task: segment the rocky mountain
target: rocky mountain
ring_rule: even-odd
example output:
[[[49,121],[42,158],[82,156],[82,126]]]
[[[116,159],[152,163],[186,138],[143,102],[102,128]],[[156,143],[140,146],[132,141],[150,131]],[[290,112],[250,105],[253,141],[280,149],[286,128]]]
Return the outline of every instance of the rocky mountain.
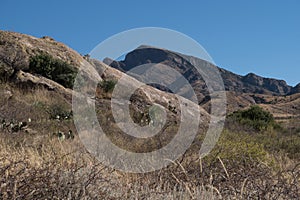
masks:
[[[205,84],[195,69],[192,63],[196,63],[200,66],[205,64],[206,61],[190,56],[184,55],[164,49],[142,45],[138,48],[128,53],[123,61],[114,61],[108,58],[104,59],[104,63],[106,63],[115,68],[123,71],[127,71],[137,66],[149,63],[161,63],[172,67],[184,75],[189,81],[193,86],[197,85],[196,89],[200,94],[205,94]],[[232,91],[240,93],[270,94],[271,95],[284,95],[297,92],[297,90],[288,85],[284,80],[279,80],[268,78],[261,77],[252,73],[242,76],[233,73],[222,68],[218,68],[220,72],[224,82],[225,88],[228,91]],[[196,83],[201,81],[202,83]]]
[[[298,84],[294,87],[292,88],[290,94],[293,94],[300,93],[300,83]]]

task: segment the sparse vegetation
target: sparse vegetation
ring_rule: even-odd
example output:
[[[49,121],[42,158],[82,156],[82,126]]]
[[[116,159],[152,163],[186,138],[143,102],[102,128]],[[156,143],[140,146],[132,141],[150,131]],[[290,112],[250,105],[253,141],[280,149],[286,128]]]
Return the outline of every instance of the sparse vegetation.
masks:
[[[219,157],[222,159],[232,162],[262,162],[270,164],[272,163],[272,158],[271,160],[269,154],[264,147],[263,143],[256,141],[254,136],[249,134],[241,133],[236,133],[225,130],[222,134],[218,142],[210,156],[207,157],[208,160],[214,158]]]
[[[76,77],[77,73],[78,70],[66,62],[59,59],[53,58],[51,55],[44,53],[31,57],[29,67],[29,71],[43,76],[63,85],[64,87],[71,88],[73,87],[74,81]]]
[[[279,130],[274,130],[270,129],[261,133],[252,135],[252,141],[263,145],[266,150],[273,154],[276,154],[281,153],[292,159],[300,160],[300,136],[295,133],[286,133],[285,131]]]
[[[63,120],[68,120],[72,118],[73,114],[74,113],[70,110],[69,110],[63,106],[59,104],[53,104],[52,106],[51,104],[47,110],[50,119]]]

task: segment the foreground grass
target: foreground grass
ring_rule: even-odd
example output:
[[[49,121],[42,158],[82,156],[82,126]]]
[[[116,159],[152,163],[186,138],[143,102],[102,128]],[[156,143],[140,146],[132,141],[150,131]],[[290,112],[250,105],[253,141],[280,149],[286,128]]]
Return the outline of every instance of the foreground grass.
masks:
[[[178,184],[174,185],[161,183],[153,186],[153,179],[142,175],[138,176],[118,172],[101,165],[82,148],[77,140],[60,142],[57,138],[50,138],[46,139],[37,146],[28,146],[25,141],[15,143],[13,138],[4,139],[4,135],[1,135],[0,144],[0,186],[0,199],[134,199],[138,198],[163,199],[190,199],[192,194],[203,199],[212,199],[215,192],[212,190],[207,192],[205,187],[194,188],[196,190],[187,192],[185,185]]]
[[[106,167],[97,162],[81,145],[77,137],[73,140],[61,141],[54,137],[45,136],[33,145],[27,141],[29,136],[25,134],[15,137],[2,133],[0,138],[0,199],[252,199],[299,199],[300,164],[282,155],[274,156],[261,145],[254,142],[247,143],[249,137],[240,136],[226,130],[217,145],[209,157],[200,160],[192,149],[179,161],[174,162],[174,164],[162,170],[145,174],[133,174],[123,173]]]

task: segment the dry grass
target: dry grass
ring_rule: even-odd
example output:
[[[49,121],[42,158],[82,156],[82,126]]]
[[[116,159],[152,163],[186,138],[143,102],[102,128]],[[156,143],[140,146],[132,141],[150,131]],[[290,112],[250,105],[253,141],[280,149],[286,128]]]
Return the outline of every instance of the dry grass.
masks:
[[[288,159],[281,157],[276,161],[282,165],[276,170],[274,170],[262,162],[247,162],[222,159],[218,156],[212,163],[205,160],[183,159],[162,170],[144,174],[130,174],[117,171],[106,167],[97,162],[83,147],[78,139],[62,142],[57,139],[45,136],[36,145],[27,145],[25,136],[17,142],[13,138],[0,134],[0,199],[93,199],[250,199],[299,199],[300,166]],[[185,155],[188,159],[193,155]]]
[[[0,153],[0,199],[39,199],[43,198],[60,199],[139,199],[143,198],[152,199],[189,199],[193,196],[203,197],[203,199],[210,199],[214,195],[214,191],[208,191],[203,187],[190,189],[186,184],[178,180],[178,184],[174,185],[162,182],[153,185],[153,177],[149,176],[129,174],[118,172],[101,165],[92,157],[85,150],[80,144],[78,140],[60,142],[57,138],[45,138],[38,146],[27,146],[21,142],[15,143],[12,138],[4,139],[4,135],[1,134],[0,145],[1,150]]]

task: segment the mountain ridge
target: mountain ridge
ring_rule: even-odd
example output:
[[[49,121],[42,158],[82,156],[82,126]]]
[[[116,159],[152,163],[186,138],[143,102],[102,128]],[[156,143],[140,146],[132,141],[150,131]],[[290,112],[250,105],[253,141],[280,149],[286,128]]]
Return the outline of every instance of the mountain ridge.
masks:
[[[234,73],[227,70],[223,68],[218,67],[219,70],[224,81],[225,89],[227,91],[233,91],[241,93],[257,93],[261,94],[282,95],[288,95],[296,93],[299,91],[297,86],[293,87],[287,84],[285,80],[281,80],[272,78],[268,78],[257,75],[253,73],[249,73],[243,76]],[[115,68],[126,72],[136,66],[149,63],[165,63],[172,67],[174,67],[178,70],[179,69],[185,73],[188,69],[185,68],[185,66],[178,66],[181,65],[185,65],[185,60],[190,59],[195,59],[201,62],[208,62],[193,56],[189,56],[179,53],[171,51],[166,49],[154,47],[147,45],[142,45],[130,52],[126,55],[124,60],[120,61],[116,61],[109,58],[104,58],[103,62]],[[183,58],[186,57],[187,59]]]

